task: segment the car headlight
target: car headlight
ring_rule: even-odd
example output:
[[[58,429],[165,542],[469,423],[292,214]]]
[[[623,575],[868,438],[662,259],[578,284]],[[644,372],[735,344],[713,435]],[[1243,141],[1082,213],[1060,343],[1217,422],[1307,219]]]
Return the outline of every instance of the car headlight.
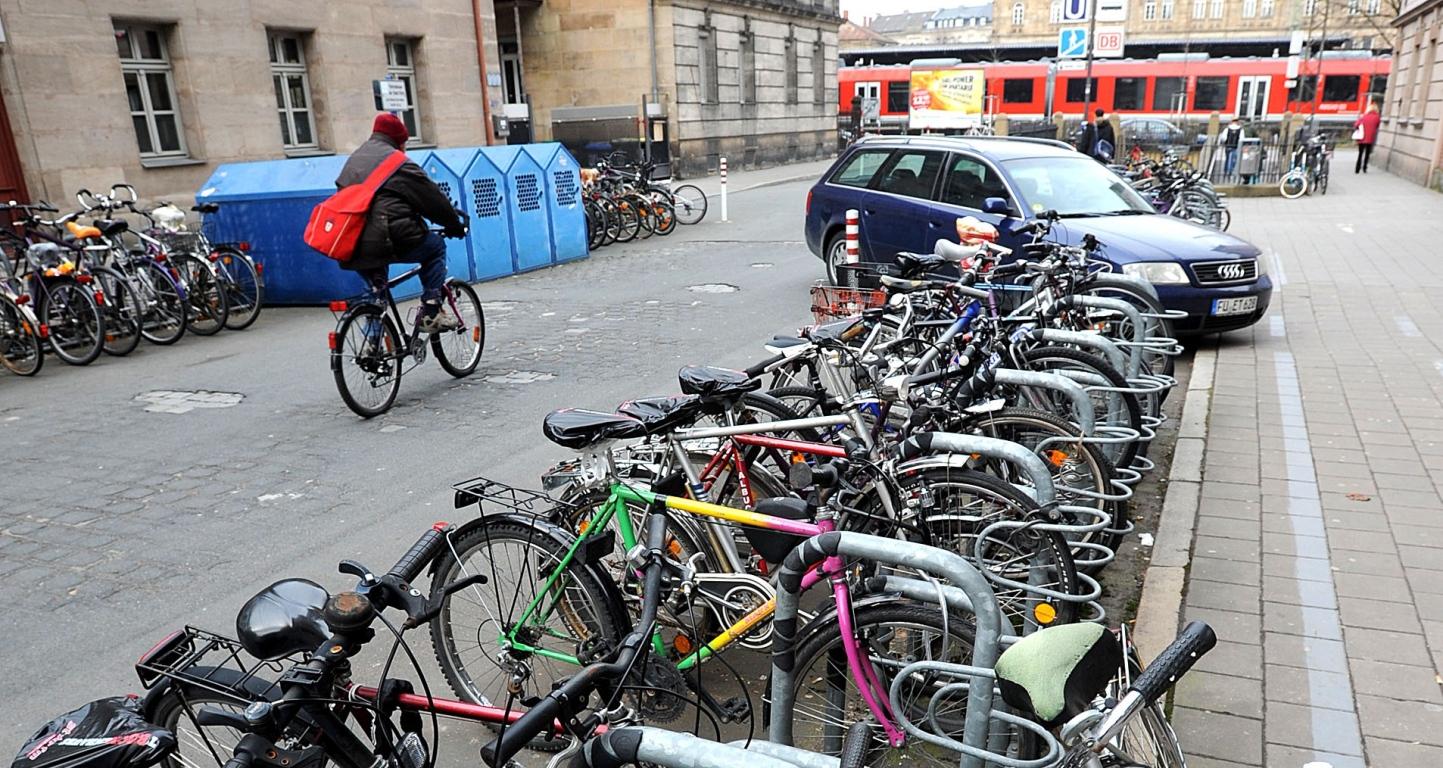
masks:
[[[1260,278],[1268,275],[1271,260],[1267,254],[1260,253],[1256,258],[1256,277]]]
[[[1167,285],[1174,284],[1185,284],[1190,283],[1188,277],[1181,265],[1175,262],[1139,262],[1122,265],[1124,274],[1144,279],[1153,284]]]

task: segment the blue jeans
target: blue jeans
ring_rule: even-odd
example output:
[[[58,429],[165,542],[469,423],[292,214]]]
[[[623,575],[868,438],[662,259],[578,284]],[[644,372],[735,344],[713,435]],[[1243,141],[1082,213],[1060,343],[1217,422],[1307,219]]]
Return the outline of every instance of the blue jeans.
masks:
[[[1227,148],[1225,159],[1225,174],[1231,176],[1237,164],[1239,153],[1239,148]]]
[[[443,295],[445,283],[448,275],[446,261],[446,242],[437,232],[430,232],[420,244],[410,251],[396,258],[396,263],[409,263],[422,265],[419,277],[423,287],[421,300],[439,302]],[[364,276],[369,280],[385,279],[387,273],[383,270],[377,270]]]

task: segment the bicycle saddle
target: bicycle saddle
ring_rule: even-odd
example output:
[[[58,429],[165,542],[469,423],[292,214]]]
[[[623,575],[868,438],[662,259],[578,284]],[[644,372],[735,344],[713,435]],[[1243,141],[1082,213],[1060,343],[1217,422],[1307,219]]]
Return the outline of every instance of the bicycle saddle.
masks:
[[[68,221],[65,226],[68,233],[78,240],[92,238],[101,237],[103,233],[98,227],[81,225],[74,221]]]
[[[741,395],[761,388],[761,381],[751,379],[745,372],[711,366],[685,366],[678,371],[678,379],[684,394],[697,395],[704,401],[720,401],[738,399]]]
[[[879,281],[881,286],[894,293],[901,293],[905,294],[929,289],[933,287],[930,282],[919,280],[914,280],[898,278],[887,276],[880,276]]]
[[[691,395],[644,398],[623,402],[616,411],[622,415],[631,417],[641,422],[649,435],[667,432],[691,422],[701,411],[702,402],[699,397]]]
[[[934,246],[934,254],[942,260],[953,263],[958,263],[976,256],[980,248],[951,242],[947,240],[938,240]]]
[[[578,409],[560,409],[550,413],[544,418],[542,430],[545,437],[554,443],[567,448],[582,449],[604,440],[644,437],[646,433],[645,425],[637,419],[626,415]]]
[[[118,234],[127,231],[129,227],[127,221],[123,220],[117,220],[102,219],[91,222],[104,235],[109,236]]]
[[[852,332],[854,328],[861,330],[860,318],[852,317],[832,322],[818,325],[806,331],[805,336],[816,341],[849,340],[859,334]],[[889,279],[883,276],[882,280]]]
[[[274,583],[248,600],[237,615],[236,623],[237,637],[247,652],[259,659],[268,660],[278,659],[294,653],[313,650],[330,637],[330,631],[321,614],[329,595],[323,587],[306,579],[286,579]]]
[[[1000,691],[1005,702],[1013,708],[1030,714],[1043,725],[1052,728],[1066,722],[1091,704],[1117,672],[1123,661],[1121,644],[1112,632],[1100,624],[1080,623],[1045,628],[1024,638],[1004,651],[995,666]]]
[[[745,526],[742,529],[754,552],[770,563],[781,563],[792,550],[806,540],[805,536]],[[794,520],[810,521],[812,517],[811,510],[803,499],[784,497],[764,499],[757,501],[755,509],[758,514]]]

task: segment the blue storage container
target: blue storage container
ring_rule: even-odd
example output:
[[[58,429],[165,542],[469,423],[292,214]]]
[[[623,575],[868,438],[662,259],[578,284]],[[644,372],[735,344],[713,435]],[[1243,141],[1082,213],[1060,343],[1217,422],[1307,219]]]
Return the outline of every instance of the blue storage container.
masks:
[[[462,178],[477,153],[477,147],[465,148],[441,149],[423,153],[417,162],[458,210],[467,211],[469,207],[465,200]],[[461,239],[446,239],[448,274],[471,282],[477,279],[474,264],[470,237]]]
[[[553,262],[560,263],[587,257],[589,251],[587,239],[585,214],[581,197],[581,182],[578,163],[560,143],[524,144],[524,150],[544,169],[547,188],[546,202],[549,208]]]
[[[518,272],[549,266],[554,262],[550,228],[550,212],[546,200],[545,168],[518,145],[487,148],[482,154],[492,158],[498,168],[506,168],[506,205],[510,216],[515,264]]]
[[[516,269],[510,218],[506,207],[507,187],[506,172],[515,153],[504,158],[505,165],[498,164],[495,148],[479,148],[467,169],[461,171],[464,208],[470,216],[469,240],[475,280],[485,280],[513,274]]]

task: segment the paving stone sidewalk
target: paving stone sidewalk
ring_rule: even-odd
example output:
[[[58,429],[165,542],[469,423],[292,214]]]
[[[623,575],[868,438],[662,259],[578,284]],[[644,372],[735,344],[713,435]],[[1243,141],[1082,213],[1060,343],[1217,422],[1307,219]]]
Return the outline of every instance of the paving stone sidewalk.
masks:
[[[1179,686],[1172,718],[1193,768],[1248,766],[1298,768],[1316,760],[1337,768],[1443,766],[1443,554],[1443,461],[1443,313],[1437,300],[1443,288],[1443,197],[1382,172],[1354,176],[1352,154],[1339,153],[1329,194],[1292,201],[1275,198],[1234,200],[1234,232],[1265,249],[1278,290],[1269,317],[1248,332],[1228,334],[1219,343],[1195,536],[1183,617],[1212,622],[1222,641]]]

